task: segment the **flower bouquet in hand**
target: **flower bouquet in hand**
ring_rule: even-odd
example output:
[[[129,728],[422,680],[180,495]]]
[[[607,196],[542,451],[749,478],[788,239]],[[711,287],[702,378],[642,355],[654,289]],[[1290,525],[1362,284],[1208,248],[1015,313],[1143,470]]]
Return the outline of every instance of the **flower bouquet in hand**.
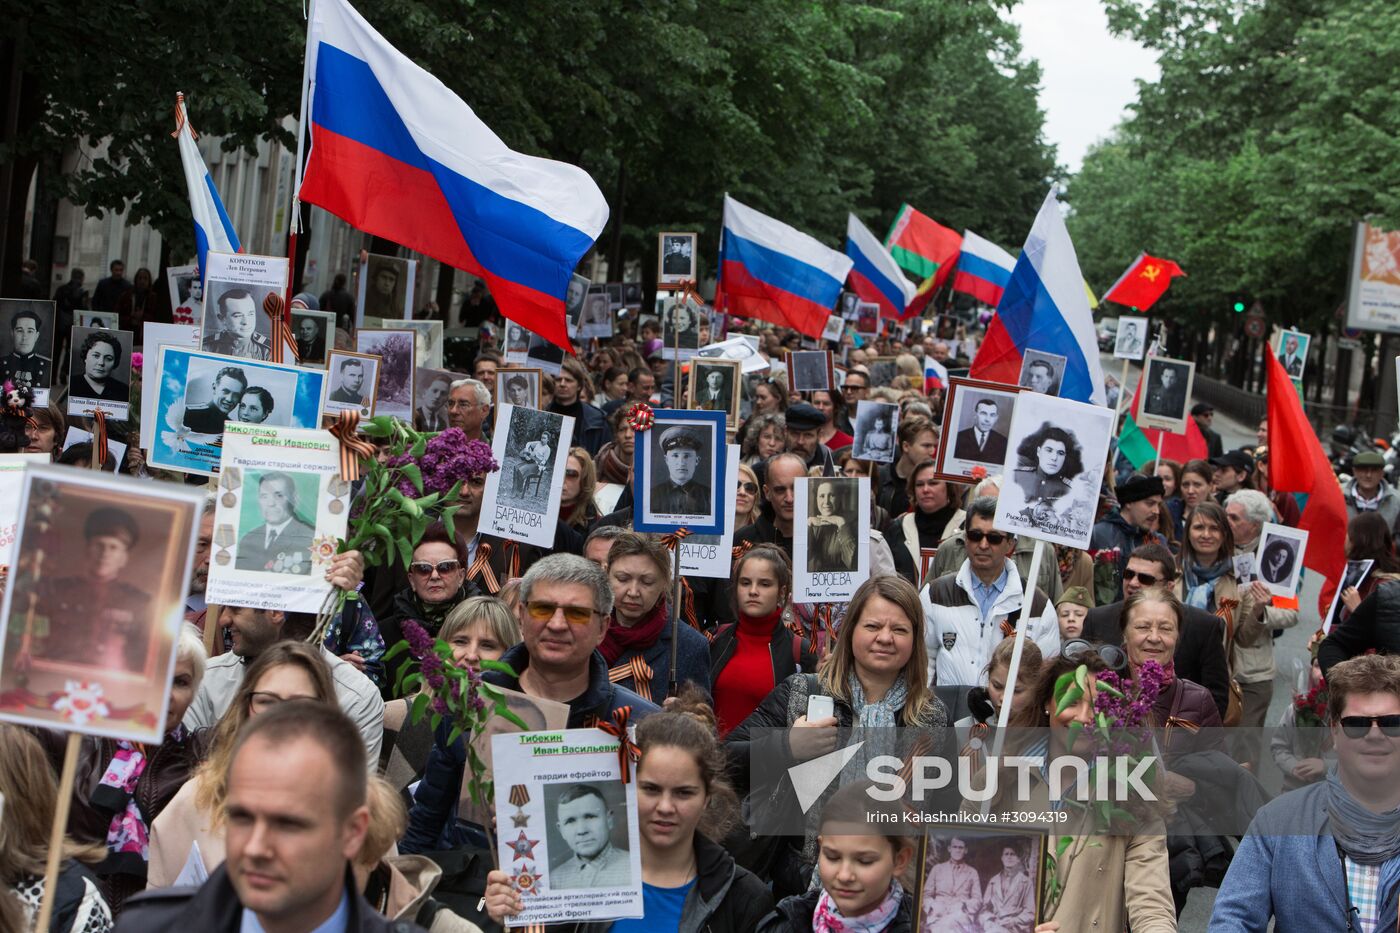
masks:
[[[1294,695],[1293,703],[1294,721],[1299,741],[1299,757],[1306,758],[1321,756],[1326,735],[1328,696],[1326,682],[1319,680],[1305,693]]]

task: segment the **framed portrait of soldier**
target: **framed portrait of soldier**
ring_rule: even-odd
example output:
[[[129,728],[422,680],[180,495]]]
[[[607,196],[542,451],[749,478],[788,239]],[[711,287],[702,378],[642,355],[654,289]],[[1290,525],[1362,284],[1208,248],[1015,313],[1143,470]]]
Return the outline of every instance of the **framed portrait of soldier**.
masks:
[[[949,315],[939,315],[934,324],[934,332],[937,339],[948,341],[956,339],[957,334],[957,329],[960,322],[955,316]]]
[[[642,284],[639,282],[624,282],[622,286],[622,304],[624,308],[631,310],[638,310],[642,307],[643,297]]]
[[[1274,596],[1289,598],[1296,596],[1304,558],[1309,532],[1275,523],[1264,523],[1261,529],[1259,543],[1255,553],[1255,570],[1259,581],[1263,583]]]
[[[167,267],[166,276],[172,312],[172,324],[200,324],[202,320],[202,290],[201,276],[197,264]]]
[[[870,481],[868,477],[801,477],[794,485],[794,600],[802,602],[827,602],[848,600],[869,576]]]
[[[375,414],[377,391],[380,373],[381,359],[375,355],[343,350],[332,350],[327,361],[326,395],[322,410],[326,420],[335,421],[341,411],[352,411],[364,418],[369,418]]]
[[[830,351],[823,350],[799,351],[787,352],[786,365],[789,392],[829,391],[835,386],[832,355]]]
[[[620,310],[623,306],[622,300],[623,286],[621,282],[610,282],[604,284],[604,290],[609,300],[610,311],[614,311]]]
[[[1018,395],[1009,432],[994,527],[998,530],[1086,550],[1093,527],[1115,414],[1112,409],[1028,391]]]
[[[730,578],[732,568],[732,545],[735,528],[733,516],[735,512],[738,488],[741,482],[746,482],[739,473],[740,447],[735,444],[726,444],[726,473],[731,478],[725,487],[725,502],[721,513],[724,518],[724,531],[720,534],[693,534],[686,537],[679,545],[679,565],[681,574],[687,577]]]
[[[1139,426],[1159,429],[1179,434],[1185,433],[1185,424],[1189,411],[1195,364],[1189,361],[1152,356],[1145,361],[1143,369],[1143,387],[1137,421]]]
[[[872,302],[865,302],[857,301],[854,320],[856,334],[866,339],[874,339],[879,334],[879,304]]]
[[[1283,330],[1279,336],[1275,350],[1278,360],[1291,380],[1302,380],[1306,365],[1311,336],[1294,330]]]
[[[323,366],[327,363],[328,350],[333,347],[336,322],[335,313],[295,307],[290,310],[290,325],[300,366]]]
[[[176,483],[150,483],[102,472],[33,464],[24,473],[19,492],[19,527],[2,607],[4,640],[0,644],[0,719],[24,725],[155,744],[162,738],[177,644],[192,568],[204,491]]]
[[[226,424],[206,595],[211,604],[316,613],[333,588],[323,575],[348,527],[351,485],[340,478],[340,443],[330,432],[232,423]]]
[[[728,423],[737,431],[740,395],[741,362],[733,360],[697,358],[691,361],[688,397],[690,408],[696,410],[725,412]]]
[[[534,333],[530,333],[527,352],[524,362],[530,367],[538,369],[554,377],[558,376],[562,370],[562,363],[565,353],[564,349],[548,340]]]
[[[54,371],[56,305],[51,301],[20,299],[2,299],[0,303],[0,384],[10,381],[15,387],[30,388],[34,393],[34,406],[40,407],[48,404]]]
[[[1134,361],[1141,361],[1146,350],[1149,320],[1144,317],[1119,317],[1115,340],[1114,358]]]
[[[917,889],[914,903],[919,914],[913,928],[919,931],[938,931],[960,929],[995,930],[1004,933],[1030,933],[1043,918],[1044,871],[1049,834],[1033,828],[993,828],[965,825],[933,827],[923,836],[918,850]]]
[[[1337,607],[1341,599],[1341,594],[1349,589],[1358,589],[1369,574],[1375,563],[1374,559],[1347,560],[1342,580],[1335,590],[1333,599],[1325,616],[1321,628],[1324,633],[1328,633],[1336,621]]]
[[[126,421],[129,417],[131,370],[132,332],[112,329],[73,326],[70,343],[69,391],[67,413],[73,416],[91,416],[100,409],[109,420]]]
[[[839,315],[829,315],[821,336],[823,340],[832,341],[839,341],[844,330],[845,322],[843,318]]]
[[[494,404],[497,409],[506,404],[522,408],[539,409],[541,405],[541,381],[542,371],[536,368],[508,367],[497,371]]]
[[[148,391],[157,393],[152,421],[154,426],[148,456],[150,466],[214,476],[220,468],[223,429],[228,422],[309,429],[319,428],[327,370],[238,359],[165,344],[157,351],[154,375],[145,382]]]
[[[260,361],[271,360],[272,319],[264,308],[264,302],[271,295],[281,295],[286,286],[289,261],[284,257],[238,254],[211,251],[207,255],[208,270],[205,275],[201,348],[208,352]]]
[[[896,459],[899,418],[899,408],[898,404],[869,400],[862,400],[857,403],[853,426],[855,431],[851,455],[856,459],[890,464]]]
[[[384,255],[363,253],[359,267],[356,318],[356,328],[364,326],[366,316],[401,321],[412,317],[417,260]]]
[[[613,313],[609,294],[594,292],[585,296],[578,332],[579,337],[584,340],[611,337],[613,333]]]
[[[635,488],[634,529],[643,532],[668,533],[684,527],[694,534],[722,534],[725,519],[722,493],[728,480],[725,453],[725,414],[720,412],[657,409],[652,427],[638,435],[634,448]]]
[[[504,355],[504,363],[509,364],[521,364],[525,362],[530,342],[531,334],[524,326],[514,321],[507,320],[505,327],[505,335],[503,347]],[[580,298],[579,308],[582,309],[582,299]]]
[[[1058,396],[1067,363],[1066,356],[1028,348],[1023,355],[1022,365],[1018,380],[1018,385],[1035,393]]]
[[[694,233],[674,232],[663,232],[658,234],[658,249],[659,255],[657,283],[659,287],[674,286],[684,281],[696,281],[696,246],[698,235]]]
[[[565,305],[566,328],[571,340],[578,339],[580,323],[583,316],[586,297],[594,291],[588,278],[573,273],[566,291]],[[506,362],[524,362],[524,349],[522,345],[519,358],[514,360],[507,356]],[[508,328],[513,322],[507,321]]]
[[[416,365],[417,333],[407,328],[385,329],[362,328],[355,333],[356,352],[380,357],[373,408],[374,415],[390,415],[408,423],[412,422],[413,393],[413,381]]]
[[[703,321],[704,309],[689,298],[658,294],[656,305],[658,315],[662,325],[662,344],[661,353],[663,359],[676,360],[685,360],[697,355],[701,343],[700,332]]]
[[[546,411],[503,404],[498,411],[492,441],[493,456],[501,465],[499,470],[487,474],[482,500],[479,528],[482,532],[548,548],[552,547],[561,503],[565,464],[574,428],[574,418]]]
[[[1008,451],[1008,438],[1017,400],[1026,390],[1000,383],[950,377],[945,400],[939,450],[935,453],[937,477],[948,482],[967,483],[979,469],[987,476],[1001,475]]]
[[[448,403],[452,383],[469,377],[463,374],[437,369],[418,367],[415,374],[414,426],[417,431],[439,432],[448,429]]]

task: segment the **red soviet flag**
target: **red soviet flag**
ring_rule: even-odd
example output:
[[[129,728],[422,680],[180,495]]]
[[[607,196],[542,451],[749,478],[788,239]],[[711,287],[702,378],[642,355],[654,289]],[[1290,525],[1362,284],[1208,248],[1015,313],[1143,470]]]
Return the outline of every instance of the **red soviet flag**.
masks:
[[[1141,252],[1138,257],[1106,293],[1102,299],[1143,311],[1151,307],[1167,289],[1172,278],[1185,275],[1184,271],[1173,261],[1150,256]]]

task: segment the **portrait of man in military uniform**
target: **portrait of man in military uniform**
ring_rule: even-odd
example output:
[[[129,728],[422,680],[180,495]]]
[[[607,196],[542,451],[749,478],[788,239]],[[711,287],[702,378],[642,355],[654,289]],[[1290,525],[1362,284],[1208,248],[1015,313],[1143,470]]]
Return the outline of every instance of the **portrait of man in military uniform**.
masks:
[[[298,514],[299,497],[296,480],[289,474],[278,470],[259,474],[250,472],[245,480],[244,496],[256,489],[256,499],[262,522],[243,535],[239,542],[235,565],[236,569],[286,574],[308,575],[311,571],[311,548],[316,528]]]
[[[714,514],[715,506],[711,488],[703,479],[709,474],[700,467],[711,462],[714,455],[710,438],[705,428],[676,425],[661,430],[658,440],[661,465],[659,469],[653,460],[650,511],[659,515],[709,516]]]
[[[239,405],[248,385],[247,376],[240,367],[228,366],[218,370],[211,384],[209,401],[203,405],[186,407],[183,424],[198,434],[222,435],[226,421],[230,419]]]
[[[237,285],[227,286],[222,283],[211,283],[209,290],[213,294],[213,300],[206,302],[202,347],[205,351],[259,361],[271,360],[271,342],[268,335],[258,331],[261,322],[266,330],[270,330],[271,322],[260,306],[267,289]]]
[[[365,362],[357,358],[346,358],[338,360],[337,375],[337,384],[328,397],[329,401],[361,407],[368,403],[363,389],[366,383]]]
[[[630,886],[633,882],[628,849],[612,842],[615,819],[610,806],[601,789],[593,784],[574,784],[566,787],[555,802],[553,810],[554,826],[571,855],[550,867],[548,882],[550,890],[581,889],[604,889]]]
[[[1180,433],[1184,431],[1188,410],[1194,367],[1192,362],[1155,356],[1147,359],[1142,378],[1143,398],[1138,418],[1140,426],[1158,428]]]
[[[17,301],[0,301],[0,383],[11,381],[19,388],[46,389],[51,386],[53,371],[54,312],[52,302]]]

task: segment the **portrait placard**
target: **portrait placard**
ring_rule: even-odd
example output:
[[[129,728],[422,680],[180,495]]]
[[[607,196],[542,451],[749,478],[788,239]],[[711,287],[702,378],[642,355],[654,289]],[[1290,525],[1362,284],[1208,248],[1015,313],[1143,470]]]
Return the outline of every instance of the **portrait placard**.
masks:
[[[109,312],[80,309],[75,312],[75,324],[78,326],[102,329],[117,329],[119,325],[119,313],[114,311]]]
[[[730,430],[737,430],[739,415],[741,387],[741,363],[735,360],[694,358],[691,364],[688,396],[689,408],[696,410],[725,412]]]
[[[548,412],[506,404],[498,408],[492,442],[493,455],[502,468],[487,474],[483,493],[479,530],[488,534],[549,548],[553,546],[561,503],[564,467],[574,428],[574,418]]]
[[[789,392],[830,391],[834,385],[833,364],[831,351],[820,350],[807,351],[788,351],[786,358],[786,366]]]
[[[585,296],[578,329],[578,337],[583,340],[612,337],[613,332],[613,319],[609,293],[591,293]]]
[[[726,445],[726,473],[731,479],[725,487],[725,503],[723,515],[724,531],[718,535],[694,534],[685,538],[679,545],[679,557],[681,573],[686,576],[728,579],[731,574],[734,525],[739,475],[740,449],[738,445]]]
[[[656,409],[652,428],[638,434],[634,447],[635,505],[633,526],[636,531],[668,533],[684,527],[694,534],[722,534],[725,522],[719,492],[727,487],[726,458],[718,454],[725,448],[725,414],[718,412]]]
[[[1008,448],[1008,436],[1017,399],[1025,390],[1016,386],[950,376],[945,400],[939,449],[935,456],[937,478],[950,482],[964,483],[973,478],[979,468],[988,476],[1001,476]]]
[[[444,327],[442,321],[432,320],[397,320],[365,317],[364,329],[411,330],[415,332],[415,362],[418,367],[441,368],[443,364]]]
[[[201,349],[207,352],[261,361],[271,360],[272,320],[264,309],[264,300],[271,294],[281,294],[287,285],[288,260],[284,257],[210,251],[207,255],[208,268],[205,272]]]
[[[957,337],[957,329],[960,322],[957,317],[950,315],[939,315],[934,324],[934,334],[940,340],[951,341]]]
[[[381,364],[381,358],[375,355],[342,350],[331,350],[327,364],[326,397],[322,405],[323,420],[330,421],[337,419],[340,411],[354,411],[363,418],[369,418],[375,413],[377,390]]]
[[[113,439],[109,436],[106,443],[108,456],[106,464],[101,468],[107,472],[112,473],[118,472],[128,449],[128,445]],[[94,435],[90,432],[74,426],[69,425],[60,449],[65,452],[75,445],[85,443],[90,444],[94,443]]]
[[[794,489],[794,602],[847,602],[855,591],[870,576],[870,481],[868,477],[802,477],[796,481]]]
[[[1270,522],[1262,525],[1258,547],[1255,552],[1255,570],[1259,579],[1274,596],[1288,598],[1296,596],[1304,559],[1309,531]]]
[[[557,345],[533,333],[529,333],[528,348],[524,362],[530,367],[538,369],[554,377],[558,376],[562,370],[562,366],[565,350]]]
[[[71,337],[70,372],[67,412],[70,416],[91,416],[100,409],[109,420],[128,421],[131,373],[132,332],[113,329],[73,326]]]
[[[1109,408],[1032,392],[1018,395],[1008,438],[1007,456],[1003,466],[1003,482],[993,525],[999,530],[1081,549],[1088,548],[1115,415]]]
[[[356,351],[379,357],[380,361],[378,369],[373,410],[375,415],[389,415],[408,423],[412,422],[413,396],[413,380],[416,363],[416,351],[417,335],[413,330],[405,328],[385,329],[362,328],[355,333]]]
[[[822,339],[830,341],[839,341],[844,330],[845,322],[843,318],[839,315],[829,315],[822,333]]]
[[[203,291],[199,267],[195,264],[169,267],[165,270],[172,312],[172,322],[177,325],[201,325],[203,310],[202,295]]]
[[[1311,337],[1305,333],[1289,330],[1282,330],[1273,351],[1289,377],[1294,380],[1301,380],[1305,371]]]
[[[696,281],[696,246],[698,235],[694,233],[672,232],[660,232],[658,236],[658,286],[662,287],[675,285],[685,281]]]
[[[891,463],[896,459],[897,439],[900,412],[898,404],[861,399],[857,404],[854,422],[855,432],[851,455],[856,459],[886,463]]]
[[[623,282],[622,287],[622,304],[624,308],[631,310],[641,310],[643,298],[642,284],[638,282]]]
[[[915,929],[920,931],[967,930],[996,930],[1005,933],[1030,933],[1042,919],[1043,867],[1046,863],[1047,834],[1032,828],[986,828],[963,825],[933,827],[923,836],[919,850],[918,886],[915,902],[920,913]]]
[[[1140,362],[1148,345],[1147,337],[1149,320],[1143,317],[1119,317],[1115,340],[1114,358]]]
[[[668,295],[658,295],[656,301],[657,313],[662,325],[662,358],[670,360],[685,360],[697,355],[701,343],[700,330],[704,313],[704,308],[688,298],[679,298]]]
[[[1255,571],[1255,554],[1251,552],[1240,554],[1233,556],[1233,571],[1239,586],[1246,587],[1257,579],[1257,575]]]
[[[329,431],[283,428],[266,425],[231,423],[225,427],[215,525],[206,596],[209,603],[315,614],[333,588],[323,575],[336,552],[337,540],[346,536],[351,486],[340,478],[340,444]]]
[[[895,377],[899,375],[896,357],[890,356],[878,356],[870,358],[868,362],[869,376],[869,385],[874,386],[885,386],[890,385]]]
[[[1057,396],[1060,390],[1062,379],[1067,363],[1066,356],[1028,348],[1023,355],[1022,367],[1018,379],[1018,385],[1035,393]]]
[[[56,304],[51,301],[20,299],[0,299],[0,384],[11,382],[17,387],[33,389],[35,408],[48,405],[54,371]]]
[[[494,782],[499,864],[521,896],[523,912],[505,922],[508,928],[565,921],[599,921],[643,917],[640,841],[636,802],[637,780],[623,783],[617,738],[599,729],[575,729],[549,732],[527,732],[493,736],[493,761],[498,778]]]
[[[470,378],[463,374],[439,369],[418,367],[415,374],[414,426],[416,430],[428,432],[439,432],[448,429],[448,405],[452,382]]]
[[[1346,326],[1353,329],[1388,332],[1400,332],[1400,231],[1388,230],[1362,220],[1356,224],[1355,229],[1347,294]]]
[[[290,311],[290,324],[296,347],[298,364],[307,367],[325,366],[329,349],[334,347],[334,338],[336,327],[336,316],[332,312],[293,307]]]
[[[861,338],[872,339],[878,335],[880,326],[879,319],[879,304],[871,302],[862,302],[858,301],[856,305],[854,330]]]
[[[50,455],[42,453],[13,453],[0,455],[0,565],[8,566],[12,565],[11,556],[19,521],[19,495],[26,465],[51,463]]]
[[[356,321],[357,329],[365,325],[365,317],[375,317],[400,321],[411,318],[414,296],[416,260],[384,255],[364,253],[359,265],[357,286]]]
[[[146,383],[147,391],[158,393],[153,420],[155,427],[147,461],[151,466],[205,475],[218,473],[223,431],[226,421],[310,429],[318,428],[327,371],[266,362],[257,362],[164,345],[158,353],[154,378]]]
[[[197,349],[199,345],[199,326],[192,324],[161,324],[148,322],[144,326],[144,338],[143,354],[149,367],[159,359],[161,347],[170,346]],[[156,427],[155,413],[159,392],[151,390],[156,383],[144,380],[145,391],[141,392],[140,409],[140,431],[139,446],[148,451],[153,446]]]
[[[857,310],[860,299],[856,293],[848,290],[843,290],[838,300],[838,307],[841,317],[846,321],[855,322],[857,315]]]
[[[759,353],[758,339],[756,335],[736,334],[723,341],[699,348],[695,355],[704,358],[718,358],[738,360],[742,366],[742,372],[746,375],[750,373],[763,371],[770,368],[770,362]]]
[[[1140,410],[1136,419],[1139,426],[1164,430],[1178,434],[1186,432],[1185,424],[1189,411],[1195,364],[1189,361],[1172,359],[1158,356],[1149,356],[1144,364],[1142,380],[1145,387],[1141,394]]]
[[[523,408],[537,409],[541,408],[542,374],[540,369],[530,368],[506,367],[498,371],[495,383],[495,394],[494,405],[498,408],[505,404]]]
[[[531,334],[523,325],[513,321],[507,320],[505,327],[505,339],[503,347],[504,357],[504,362],[509,365],[524,364],[529,346]],[[582,296],[579,302],[580,311],[582,306]]]
[[[43,728],[156,744],[162,740],[178,636],[192,569],[204,492],[181,484],[147,482],[100,472],[53,465],[30,465],[23,474],[19,498],[20,527],[13,549],[13,568],[1,609],[5,634],[0,653],[0,720]]]
[[[1337,607],[1340,602],[1342,593],[1351,588],[1359,588],[1369,574],[1375,562],[1373,559],[1347,560],[1342,581],[1337,587],[1322,626],[1322,632],[1328,633],[1337,620]]]

